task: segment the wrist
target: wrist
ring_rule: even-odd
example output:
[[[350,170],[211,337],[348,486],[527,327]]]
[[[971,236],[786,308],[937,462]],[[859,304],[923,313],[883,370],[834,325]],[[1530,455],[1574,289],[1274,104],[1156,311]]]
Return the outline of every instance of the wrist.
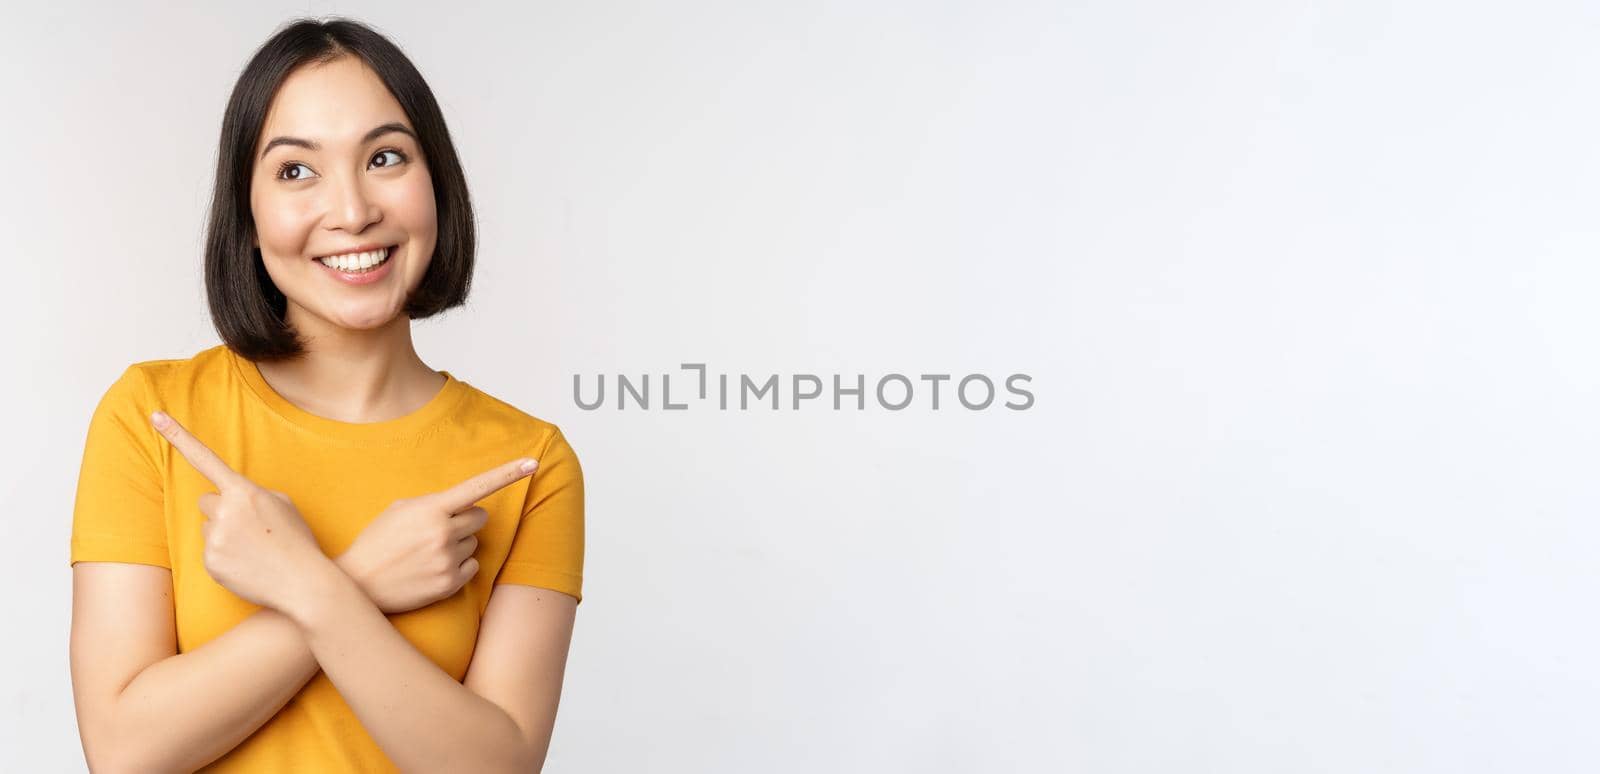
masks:
[[[344,570],[344,556],[333,560],[320,554],[301,572],[296,574],[296,582],[291,586],[286,603],[281,612],[304,629],[314,626],[327,619],[331,611],[336,610],[352,592],[364,599],[365,595],[357,581]]]
[[[335,566],[351,580],[364,596],[371,600],[383,612],[387,615],[388,611],[384,609],[381,601],[374,595],[373,590],[368,581],[369,568],[349,550],[332,560]]]
[[[332,559],[333,564],[359,586],[365,590],[365,584],[363,580],[363,568],[351,551],[347,551]]]

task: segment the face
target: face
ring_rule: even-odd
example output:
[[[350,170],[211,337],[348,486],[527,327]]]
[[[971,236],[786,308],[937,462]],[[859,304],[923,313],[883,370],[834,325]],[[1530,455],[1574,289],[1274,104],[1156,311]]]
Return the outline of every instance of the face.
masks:
[[[429,267],[437,236],[437,214],[431,178],[410,120],[375,72],[357,57],[346,56],[327,63],[303,66],[287,77],[271,103],[256,150],[249,190],[257,243],[268,275],[288,300],[287,321],[298,330],[313,337],[330,326],[350,330],[370,330],[406,318],[401,310]],[[346,256],[347,262],[330,267],[322,258]]]

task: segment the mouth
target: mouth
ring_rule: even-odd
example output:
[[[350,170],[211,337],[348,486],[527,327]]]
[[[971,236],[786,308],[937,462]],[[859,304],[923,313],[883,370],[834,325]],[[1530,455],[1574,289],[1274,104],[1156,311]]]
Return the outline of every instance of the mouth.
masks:
[[[398,248],[398,244],[378,247],[365,247],[359,250],[326,256],[317,257],[312,260],[341,273],[359,276],[376,271],[387,264],[389,259]]]
[[[312,259],[334,280],[348,286],[362,286],[380,282],[389,274],[394,263],[393,258],[399,249],[400,245],[378,246],[364,246],[356,251],[329,256],[324,256]]]

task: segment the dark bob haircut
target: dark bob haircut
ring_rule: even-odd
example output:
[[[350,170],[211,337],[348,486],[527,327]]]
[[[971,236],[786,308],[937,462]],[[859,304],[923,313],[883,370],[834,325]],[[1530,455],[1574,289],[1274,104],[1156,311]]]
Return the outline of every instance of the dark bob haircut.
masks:
[[[432,179],[437,210],[438,238],[429,268],[403,309],[411,319],[426,318],[464,303],[470,287],[475,257],[475,220],[463,171],[436,99],[420,73],[394,43],[360,22],[335,17],[326,20],[298,19],[278,31],[257,50],[235,83],[223,119],[205,247],[205,282],[212,320],[224,343],[240,355],[256,362],[291,358],[303,352],[305,342],[286,321],[286,298],[271,280],[254,243],[255,224],[249,202],[255,151],[271,101],[288,75],[301,65],[325,63],[349,54],[358,57],[374,70],[401,106],[415,130]]]

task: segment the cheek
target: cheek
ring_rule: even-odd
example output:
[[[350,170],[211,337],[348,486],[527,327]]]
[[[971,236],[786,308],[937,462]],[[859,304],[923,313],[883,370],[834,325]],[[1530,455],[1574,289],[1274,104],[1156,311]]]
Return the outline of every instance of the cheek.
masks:
[[[299,255],[305,248],[313,219],[304,202],[287,197],[262,196],[252,199],[252,213],[259,242],[264,254],[279,255]]]
[[[410,176],[403,185],[396,187],[390,208],[399,224],[406,230],[409,239],[418,242],[432,243],[437,234],[437,213],[431,181],[426,173]]]

